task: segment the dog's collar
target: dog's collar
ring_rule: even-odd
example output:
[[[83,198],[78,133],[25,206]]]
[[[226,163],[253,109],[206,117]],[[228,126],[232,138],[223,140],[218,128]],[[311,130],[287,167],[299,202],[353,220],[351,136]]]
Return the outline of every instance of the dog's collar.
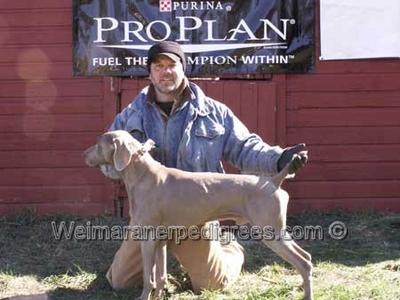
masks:
[[[148,152],[149,151],[147,151],[143,148],[139,149],[135,154],[135,155],[140,156],[141,156]]]
[[[137,159],[142,156],[146,153],[152,150],[155,146],[155,142],[153,140],[149,139],[144,143],[143,143],[141,148],[138,151],[137,149],[136,153],[132,155],[136,157],[134,158]]]

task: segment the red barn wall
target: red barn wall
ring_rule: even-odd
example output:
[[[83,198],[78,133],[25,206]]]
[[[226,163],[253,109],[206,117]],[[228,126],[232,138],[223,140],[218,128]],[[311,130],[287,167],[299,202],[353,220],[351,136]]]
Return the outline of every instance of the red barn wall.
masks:
[[[99,213],[105,210],[104,193],[104,178],[97,172],[84,166],[81,151],[94,142],[95,138],[103,129],[103,97],[103,78],[72,78],[72,2],[65,0],[20,0],[16,1],[0,0],[0,214],[9,213],[28,207],[40,213],[68,211],[74,213]]]
[[[289,189],[295,200],[294,207],[303,208],[390,209],[400,211],[400,158],[398,154],[400,149],[400,59],[371,59],[371,60],[324,62],[318,62],[315,74],[303,75],[287,75],[286,101],[287,105],[286,115],[287,143],[292,144],[305,141],[309,146],[310,152],[310,164],[299,175],[296,181],[289,184]]]
[[[290,145],[305,141],[309,147],[310,163],[304,168],[295,181],[288,182],[287,186],[292,198],[289,208],[293,211],[316,209],[381,210],[400,211],[400,158],[397,154],[400,149],[400,59],[376,59],[321,61],[315,59],[316,64],[314,73],[308,74],[286,76],[286,115],[286,142]],[[319,33],[319,0],[317,4],[316,24],[316,56],[320,54]]]
[[[113,187],[98,171],[85,166],[81,154],[110,123],[120,105],[125,106],[146,82],[142,79],[72,78],[72,0],[20,0],[16,1],[0,0],[0,214],[11,213],[23,208],[31,208],[40,213],[65,212],[84,214],[95,214],[113,210]],[[310,163],[294,179],[285,184],[291,195],[290,210],[346,208],[344,209],[385,209],[400,211],[400,67],[400,59],[388,59],[321,62],[317,60],[314,73],[291,75],[273,75],[271,79],[246,81],[224,80],[217,82],[199,82],[208,93],[231,106],[246,124],[270,142],[284,146],[304,142],[309,145]],[[319,53],[318,42],[315,53]]]

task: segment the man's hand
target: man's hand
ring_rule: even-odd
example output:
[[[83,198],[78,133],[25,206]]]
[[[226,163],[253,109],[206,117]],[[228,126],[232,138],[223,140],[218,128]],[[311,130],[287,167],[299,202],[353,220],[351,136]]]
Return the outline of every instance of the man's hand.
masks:
[[[287,164],[291,162],[294,156],[296,156],[293,161],[291,168],[289,171],[289,175],[297,172],[300,168],[304,167],[307,162],[308,158],[307,153],[306,146],[303,142],[302,144],[298,144],[292,147],[289,147],[285,149],[278,161],[278,172],[280,172]]]

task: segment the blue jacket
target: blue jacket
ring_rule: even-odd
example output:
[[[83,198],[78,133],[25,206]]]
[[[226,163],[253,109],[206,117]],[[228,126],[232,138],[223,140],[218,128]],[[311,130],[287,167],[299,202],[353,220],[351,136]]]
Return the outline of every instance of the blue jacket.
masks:
[[[149,138],[155,141],[157,149],[155,159],[168,166],[188,171],[201,172],[223,172],[221,160],[228,161],[245,173],[260,173],[274,175],[277,171],[277,161],[284,150],[279,147],[272,147],[262,141],[260,137],[255,134],[251,134],[244,125],[227,106],[206,96],[197,85],[190,83],[191,99],[187,101],[165,121],[156,105],[146,100],[148,87],[144,88],[134,100],[120,113],[116,117],[109,130],[126,130],[142,143]]]

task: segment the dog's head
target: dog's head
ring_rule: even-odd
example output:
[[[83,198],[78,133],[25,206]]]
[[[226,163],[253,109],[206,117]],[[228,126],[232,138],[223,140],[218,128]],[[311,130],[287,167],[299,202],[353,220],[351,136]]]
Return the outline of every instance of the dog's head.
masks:
[[[137,160],[144,154],[150,151],[154,146],[154,142],[149,139],[143,144],[133,138],[127,131],[119,130],[106,132],[97,139],[97,143],[84,151],[85,161],[88,166],[95,167],[99,167],[103,165],[112,165],[118,171],[122,171],[129,165],[132,160]]]

